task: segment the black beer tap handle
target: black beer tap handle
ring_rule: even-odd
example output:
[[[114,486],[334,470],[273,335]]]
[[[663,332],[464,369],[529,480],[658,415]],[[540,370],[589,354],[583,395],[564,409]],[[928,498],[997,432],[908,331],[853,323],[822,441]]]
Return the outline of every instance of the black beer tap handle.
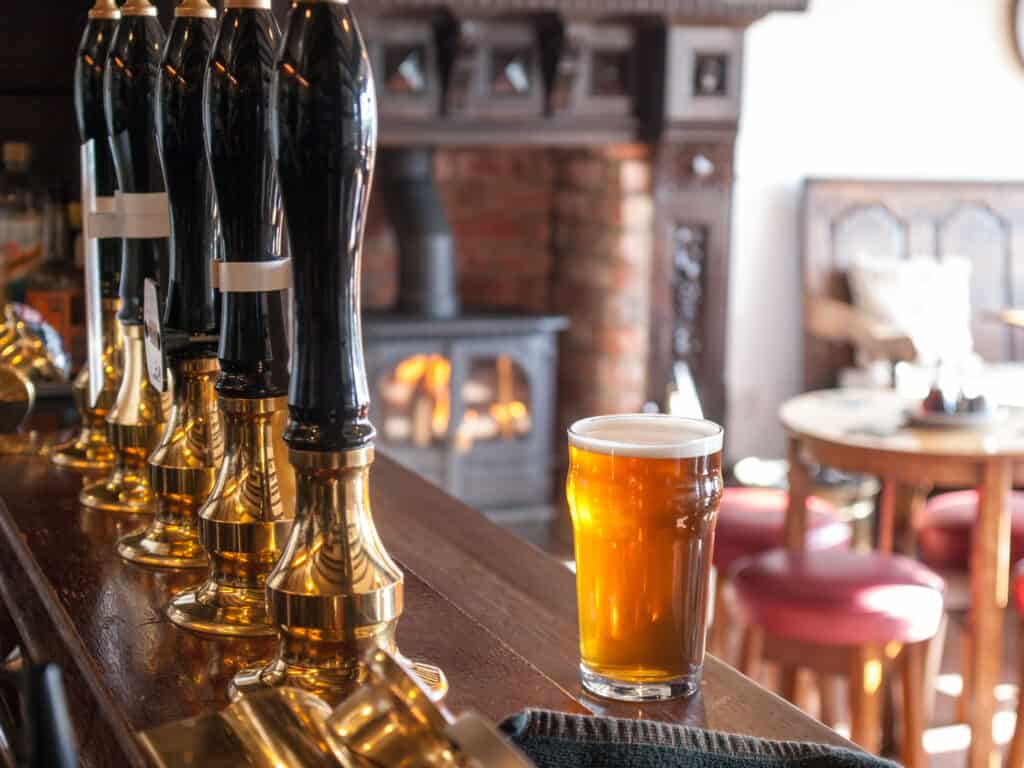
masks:
[[[168,37],[157,86],[157,137],[163,174],[167,186],[171,225],[169,274],[163,322],[166,331],[198,336],[215,334],[217,325],[209,263],[214,251],[214,205],[212,184],[204,144],[203,113],[203,82],[217,27],[212,7],[194,3],[192,8],[179,8]],[[210,341],[188,344],[190,352],[214,351]],[[182,15],[188,11],[197,15]]]
[[[165,189],[156,150],[154,98],[165,34],[155,15],[128,15],[126,7],[111,44],[104,75],[104,105],[119,191],[128,194],[163,193]],[[158,279],[166,264],[166,238],[125,239],[120,288],[122,306],[118,316],[125,325],[142,325],[143,316],[143,286],[146,278]]]
[[[92,140],[94,161],[93,170],[96,196],[114,197],[116,186],[116,175],[110,147],[103,101],[103,74],[110,46],[118,21],[111,12],[108,18],[90,18],[85,29],[79,46],[75,69],[75,108],[80,139],[83,144]],[[100,295],[105,299],[118,299],[122,254],[122,246],[119,238],[98,239]]]
[[[227,1],[207,70],[205,89],[206,138],[224,241],[225,262],[264,262],[283,259],[280,193],[269,140],[269,113],[273,57],[281,34],[270,7]],[[221,374],[217,384],[218,393],[231,397],[276,397],[287,393],[289,359],[284,290],[242,292],[225,291],[222,295],[220,351]]]
[[[272,125],[293,261],[295,314],[295,360],[289,392],[290,421],[284,438],[294,450],[343,451],[369,446],[375,434],[368,417],[369,397],[362,347],[360,316],[360,255],[377,138],[376,98],[367,52],[348,3],[301,0],[293,3],[275,68]]]

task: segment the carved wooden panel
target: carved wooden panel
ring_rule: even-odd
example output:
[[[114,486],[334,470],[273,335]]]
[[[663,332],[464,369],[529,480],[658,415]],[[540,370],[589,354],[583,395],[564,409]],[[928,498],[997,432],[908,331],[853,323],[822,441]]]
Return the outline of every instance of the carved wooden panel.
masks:
[[[956,254],[971,261],[972,332],[977,352],[991,362],[1024,359],[1024,334],[1004,328],[983,315],[988,310],[1024,306],[1024,183],[875,181],[829,180],[825,179],[806,182],[803,216],[803,270],[805,295],[849,300],[845,269],[858,249],[899,258],[942,258]],[[805,340],[805,379],[808,389],[834,385],[837,370],[852,361],[852,350],[808,336]]]
[[[907,225],[882,204],[873,203],[865,205],[856,205],[840,213],[834,221],[832,237],[834,265],[844,269],[857,258],[866,256],[877,259],[895,259],[907,257]]]
[[[553,115],[578,118],[599,117],[623,117],[631,114],[633,85],[636,74],[636,58],[633,54],[634,36],[633,29],[625,25],[597,24],[574,22],[566,25],[549,97],[549,110]]]
[[[673,269],[672,276],[672,296],[674,315],[672,338],[673,361],[687,362],[691,370],[699,370],[703,348],[702,306],[705,298],[704,280],[707,256],[708,227],[698,224],[677,223],[672,230],[671,252]]]
[[[463,20],[460,24],[445,101],[446,115],[455,118],[480,118],[489,119],[541,117],[544,107],[545,91],[541,67],[541,53],[536,33],[531,24],[515,21]]]
[[[729,270],[728,265],[731,207],[733,135],[729,132],[707,133],[687,143],[662,143],[655,158],[655,242],[651,289],[651,336],[648,371],[648,392],[650,399],[661,402],[672,377],[672,366],[677,360],[689,364],[707,417],[721,422],[725,415],[725,337]],[[703,172],[694,172],[694,159]]]
[[[984,359],[997,360],[1015,357],[1011,330],[986,318],[982,313],[1014,306],[1012,265],[1010,247],[1010,224],[985,204],[965,203],[953,210],[948,217],[937,222],[937,256],[941,258],[956,256],[968,259],[972,264],[971,283],[971,305],[975,315],[972,326],[975,349]]]
[[[411,119],[432,119],[440,116],[442,87],[438,48],[434,26],[428,19],[388,20],[367,16],[361,23],[368,47],[378,92],[381,116],[385,120],[390,118]]]

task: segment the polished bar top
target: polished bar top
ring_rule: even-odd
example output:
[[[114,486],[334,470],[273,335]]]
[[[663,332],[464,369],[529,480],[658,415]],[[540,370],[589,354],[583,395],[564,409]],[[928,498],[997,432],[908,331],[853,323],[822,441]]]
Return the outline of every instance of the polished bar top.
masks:
[[[451,686],[446,702],[454,712],[473,709],[495,720],[528,706],[631,717],[646,717],[775,739],[810,740],[847,746],[847,741],[714,658],[708,659],[703,694],[690,700],[648,706],[614,703],[590,697],[579,686],[574,576],[559,563],[389,460],[380,456],[370,471],[372,507],[381,538],[406,575],[406,608],[398,628],[398,644],[407,655],[435,662],[445,669]],[[76,501],[82,478],[51,465],[45,458],[2,458],[0,470],[0,593],[21,638],[1,638],[21,645],[32,659],[54,660],[64,668],[69,700],[85,765],[144,765],[133,731],[220,708],[226,703],[226,684],[237,669],[269,654],[273,642],[202,639],[173,627],[162,611],[171,594],[202,579],[202,574],[151,571],[123,562],[114,551],[115,540],[144,521],[83,508]]]

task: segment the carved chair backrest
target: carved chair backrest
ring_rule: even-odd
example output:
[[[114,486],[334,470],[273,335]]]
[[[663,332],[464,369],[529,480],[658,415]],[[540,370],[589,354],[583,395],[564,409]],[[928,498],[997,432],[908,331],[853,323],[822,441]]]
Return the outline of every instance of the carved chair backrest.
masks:
[[[858,253],[890,259],[964,257],[972,263],[971,296],[975,350],[988,362],[1024,359],[1024,335],[985,317],[986,311],[1024,306],[1024,183],[880,181],[813,179],[805,181],[802,215],[802,257],[804,302],[822,298],[850,301],[845,270]],[[834,385],[839,368],[853,364],[852,348],[805,334],[805,384],[810,390]]]

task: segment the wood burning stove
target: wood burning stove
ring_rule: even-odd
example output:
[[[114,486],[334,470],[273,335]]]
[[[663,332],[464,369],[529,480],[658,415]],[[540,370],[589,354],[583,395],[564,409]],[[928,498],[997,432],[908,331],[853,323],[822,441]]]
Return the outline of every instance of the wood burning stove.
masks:
[[[380,447],[399,461],[472,506],[488,511],[541,509],[551,502],[557,333],[569,325],[564,317],[542,315],[461,313],[456,291],[454,246],[444,208],[434,183],[432,150],[422,147],[387,149],[382,153],[377,177],[395,228],[399,248],[398,299],[393,313],[364,313],[363,326],[368,378],[372,396],[371,418],[378,427]]]
[[[450,320],[372,313],[363,317],[368,379],[373,396],[371,418],[378,428],[378,445],[392,457],[474,507],[492,512],[538,508],[551,503],[557,333],[568,326],[565,318],[554,316],[464,314]]]

